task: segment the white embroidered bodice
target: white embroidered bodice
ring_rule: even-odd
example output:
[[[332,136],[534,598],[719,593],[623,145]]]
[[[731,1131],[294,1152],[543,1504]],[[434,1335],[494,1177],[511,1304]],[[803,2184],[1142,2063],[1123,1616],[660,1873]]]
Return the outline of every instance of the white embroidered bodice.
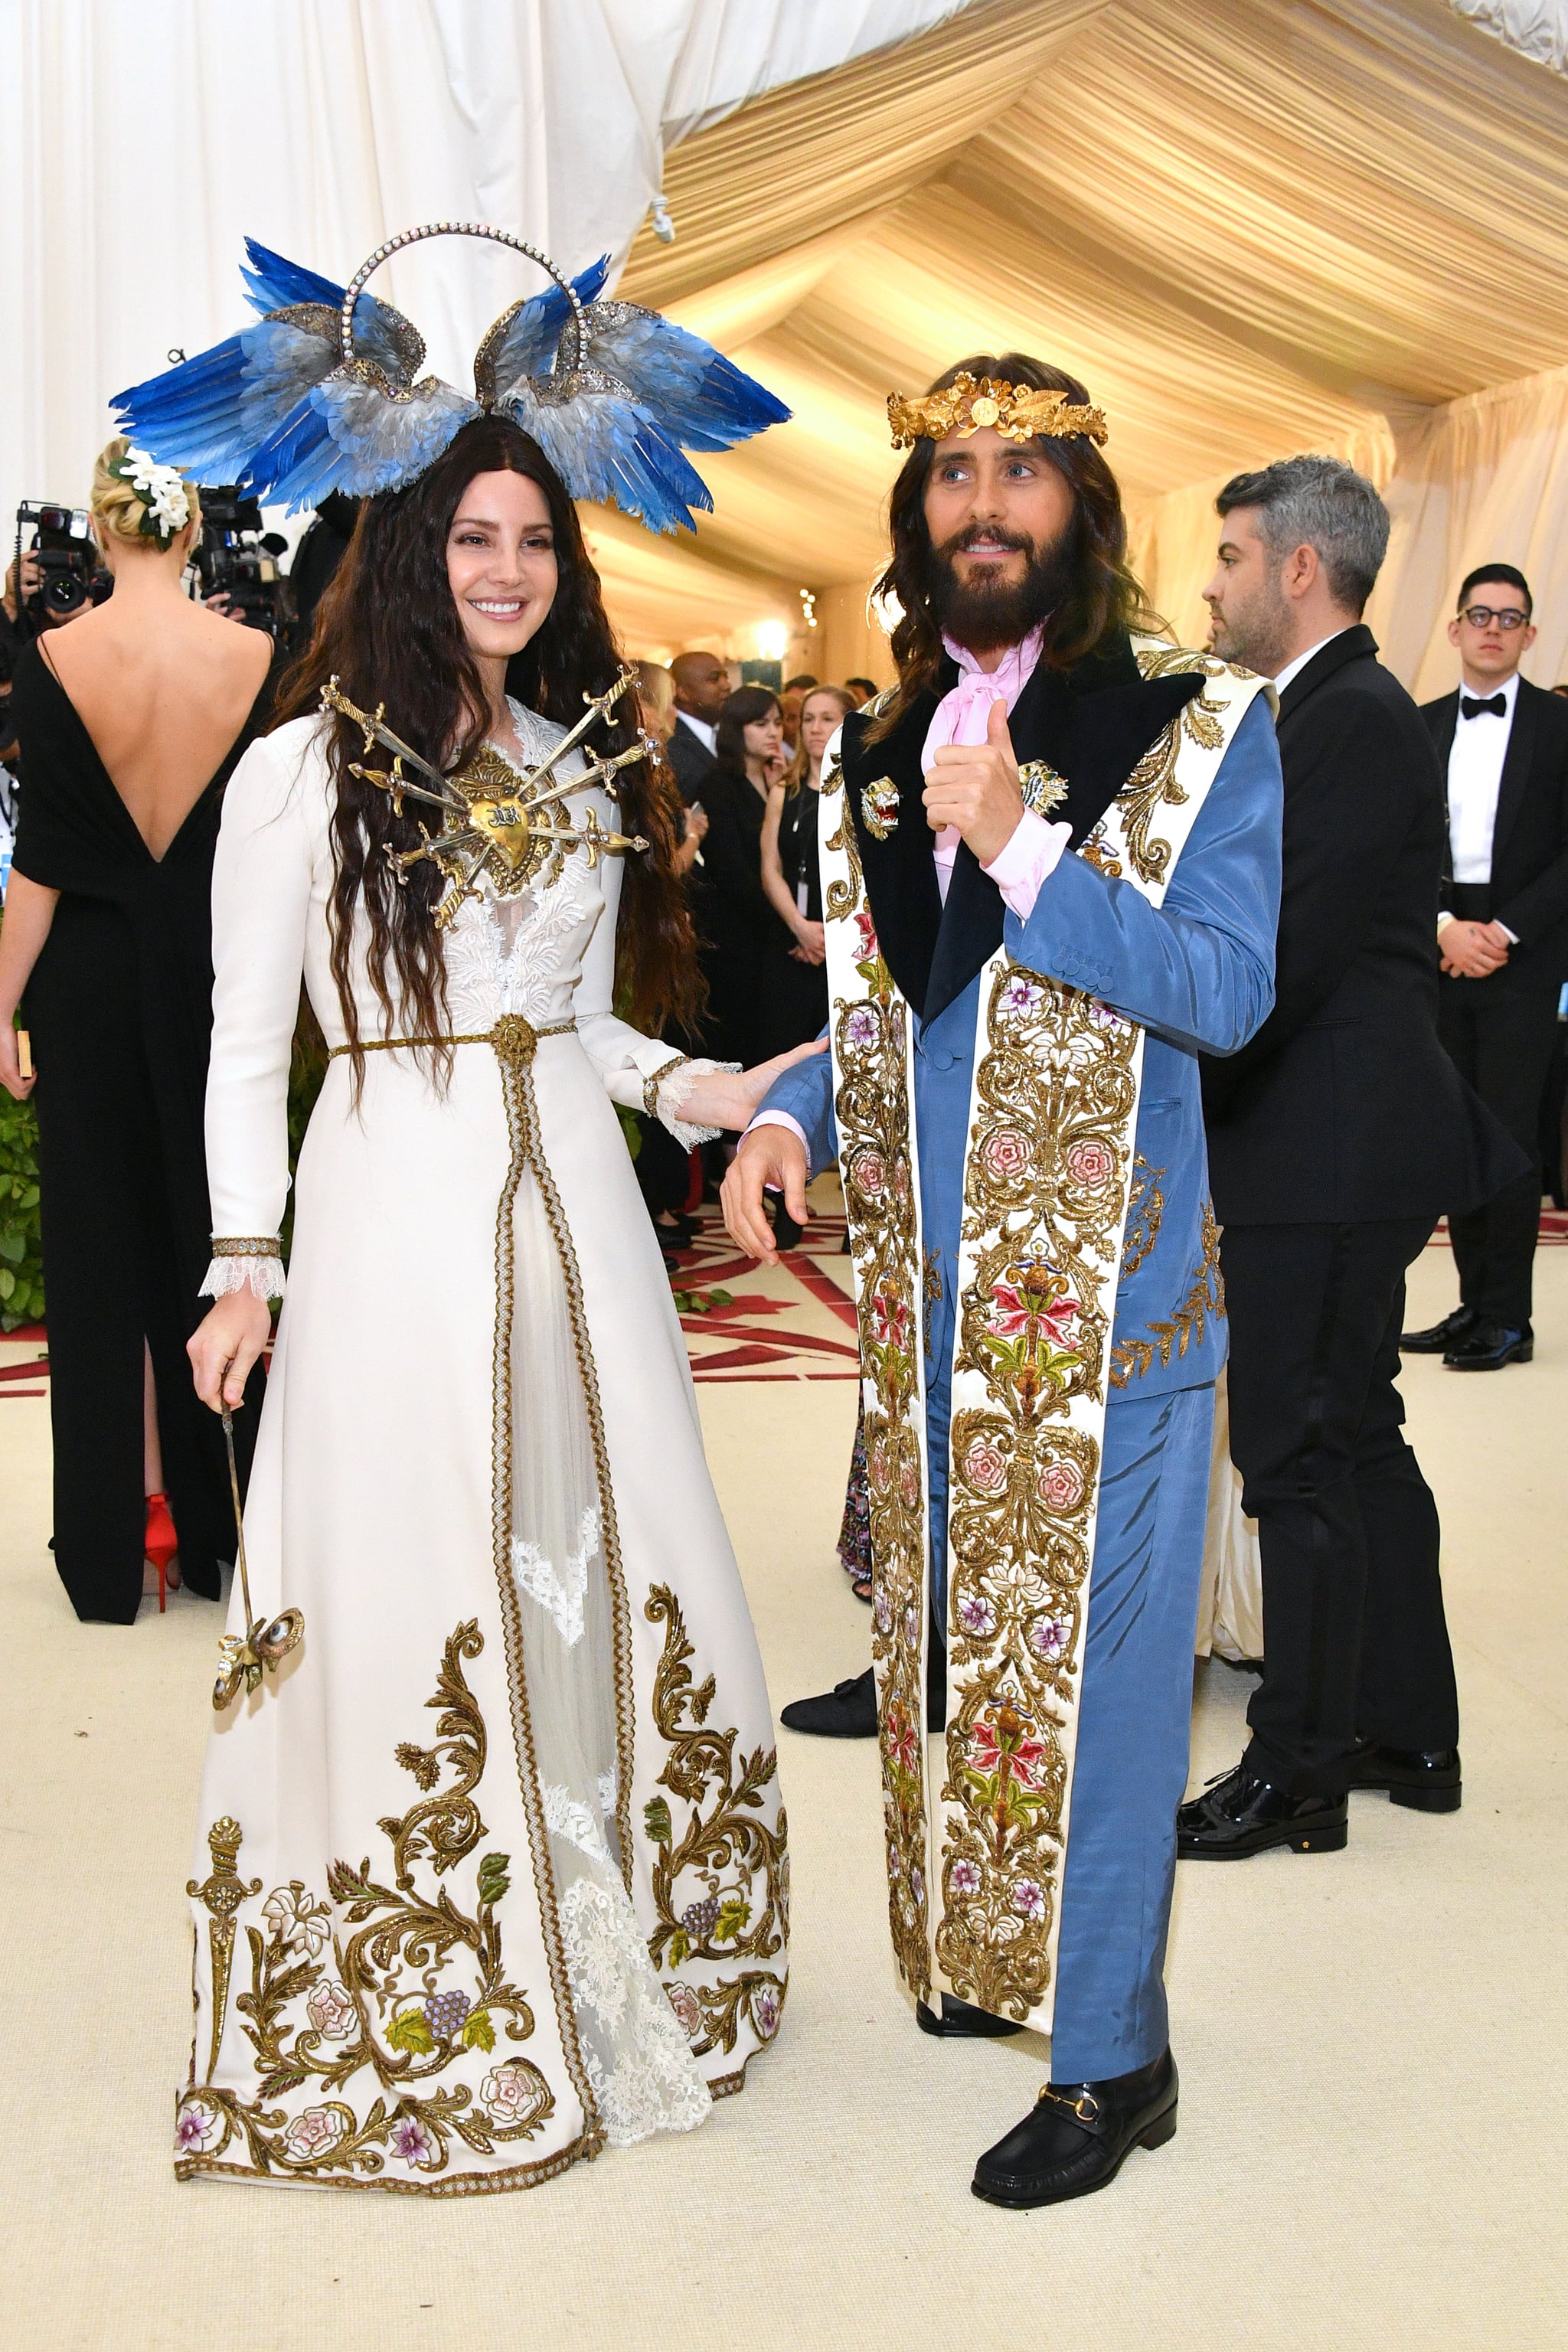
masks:
[[[286,1103],[300,978],[330,1048],[347,1042],[331,968],[332,786],[318,719],[294,720],[249,748],[227,786],[214,871],[214,1025],[205,1121],[214,1235],[265,1238],[278,1234],[289,1186]],[[624,858],[605,854],[592,869],[581,846],[563,856],[554,876],[505,898],[483,881],[479,897],[466,902],[444,937],[450,1034],[479,1035],[510,1013],[542,1028],[574,1019],[578,1038],[616,1103],[643,1110],[646,1082],[673,1061],[672,1048],[633,1029],[614,1014],[616,935]],[[264,1297],[282,1292],[277,1259],[230,1255],[215,1260],[203,1288],[207,1297],[248,1286]],[[368,971],[368,931],[360,914],[351,966],[361,1036],[369,1042],[390,1034]],[[679,1118],[691,1080],[712,1063],[692,1061],[656,1090],[657,1111],[686,1148],[713,1133]],[[531,761],[544,758],[565,730],[512,700],[517,740]],[[578,821],[592,808],[605,830],[620,830],[618,810],[601,786],[573,794],[569,805]],[[575,751],[555,772],[563,781],[584,766]],[[395,1016],[391,1035],[410,1034],[410,1019]]]

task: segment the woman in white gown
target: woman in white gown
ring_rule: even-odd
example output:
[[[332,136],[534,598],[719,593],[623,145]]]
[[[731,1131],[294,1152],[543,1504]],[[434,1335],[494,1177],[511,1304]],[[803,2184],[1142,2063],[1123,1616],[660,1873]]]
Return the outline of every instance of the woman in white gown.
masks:
[[[302,1610],[305,1638],[276,1674],[215,1718],[190,1895],[195,1927],[195,2045],[176,2124],[179,2172],[450,2194],[528,2186],[602,2148],[699,2125],[777,2031],[784,1993],[788,1864],[768,1700],[739,1577],[708,1475],[680,1328],[613,1105],[652,1108],[682,1140],[745,1122],[777,1065],[741,1076],[673,1055],[612,1009],[671,997],[681,919],[646,765],[570,798],[571,823],[653,836],[647,858],[571,851],[521,887],[482,878],[443,933],[433,923],[443,883],[427,861],[394,873],[386,852],[419,848],[416,813],[352,772],[370,751],[348,719],[310,714],[328,676],[445,769],[489,745],[513,765],[534,766],[616,672],[614,647],[570,498],[532,440],[501,417],[471,422],[414,485],[370,502],[284,723],[246,754],[228,788],[215,873],[216,1016],[207,1118],[216,1297],[190,1349],[201,1395],[234,1399],[266,1336],[287,1185],[285,1096],[300,978],[334,1055],[299,1160],[292,1257],[245,1517],[257,1611]]]

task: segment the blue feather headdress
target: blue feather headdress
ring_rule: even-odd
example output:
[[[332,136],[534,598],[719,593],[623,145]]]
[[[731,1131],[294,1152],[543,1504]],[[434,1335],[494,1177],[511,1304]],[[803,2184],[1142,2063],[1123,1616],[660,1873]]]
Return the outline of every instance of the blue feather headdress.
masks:
[[[789,409],[705,341],[638,305],[598,299],[608,270],[605,257],[570,282],[544,255],[509,233],[473,224],[440,223],[407,231],[382,245],[344,289],[247,240],[247,295],[258,318],[224,342],[115,397],[111,406],[140,446],[198,479],[237,482],[243,493],[296,512],[336,490],[361,497],[405,486],[431,465],[468,421],[487,412],[508,415],[536,439],[574,498],[612,503],[661,532],[694,527],[690,509],[711,510],[712,499],[683,451],[721,451],[790,416]],[[475,358],[475,397],[418,371],[426,356],[424,341],[404,315],[362,290],[371,273],[401,247],[447,233],[492,238],[534,258],[555,282],[542,294],[512,305],[488,332]]]

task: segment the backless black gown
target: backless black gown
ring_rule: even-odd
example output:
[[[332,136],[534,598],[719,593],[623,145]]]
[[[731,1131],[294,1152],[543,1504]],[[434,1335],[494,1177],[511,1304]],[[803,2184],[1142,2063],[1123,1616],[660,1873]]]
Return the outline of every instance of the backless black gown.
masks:
[[[129,1624],[138,1615],[143,1558],[143,1339],[150,1348],[157,1391],[163,1479],[178,1538],[181,1575],[193,1592],[219,1598],[219,1560],[234,1558],[234,1519],[220,1422],[195,1395],[185,1342],[211,1302],[197,1297],[211,1255],[203,1118],[212,1014],[210,878],[224,785],[263,719],[269,684],[161,861],[150,852],[67,693],[35,646],[17,661],[13,693],[22,761],[15,871],[62,895],[23,1001],[37,1066],[43,1263],[51,1374],[55,1564],[79,1619]],[[235,1425],[244,1475],[263,1391],[258,1364]]]

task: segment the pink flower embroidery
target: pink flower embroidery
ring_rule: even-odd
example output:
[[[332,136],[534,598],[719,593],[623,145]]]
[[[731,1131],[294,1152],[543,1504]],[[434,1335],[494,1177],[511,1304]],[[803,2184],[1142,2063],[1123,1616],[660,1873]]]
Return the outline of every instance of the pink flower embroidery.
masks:
[[[345,1988],[339,1982],[324,1980],[312,1989],[306,2004],[311,2024],[326,2042],[346,2041],[353,2032],[357,2021],[353,2003]]]
[[[432,2136],[423,2123],[414,2117],[403,2117],[394,2126],[389,2143],[392,2153],[405,2164],[428,2169],[437,2159],[439,2151]]]
[[[1069,1457],[1052,1462],[1042,1470],[1037,1480],[1037,1491],[1040,1497],[1052,1510],[1064,1513],[1075,1509],[1083,1499],[1085,1489],[1084,1476],[1079,1465]]]
[[[693,1988],[684,1982],[666,1987],[667,1997],[673,2011],[689,2040],[696,2039],[702,2030],[702,2016],[700,2000]]]
[[[505,2125],[521,2122],[537,2111],[539,2091],[521,2061],[505,2062],[482,2079],[480,2095],[494,2121]]]
[[[850,1171],[854,1184],[862,1196],[869,1201],[879,1198],[886,1189],[887,1178],[886,1163],[881,1154],[870,1150],[865,1150],[854,1155],[850,1162]]]
[[[1007,1466],[1005,1455],[992,1439],[978,1434],[972,1441],[963,1456],[963,1468],[966,1482],[983,1494],[999,1493],[1006,1483]]]
[[[976,1769],[984,1775],[996,1774],[1004,1784],[1009,1777],[1026,1789],[1040,1786],[1037,1769],[1047,1755],[1044,1743],[1026,1736],[1024,1722],[1014,1708],[1005,1706],[998,1709],[994,1724],[980,1717],[974,1724],[970,1736],[972,1758]]]
[[[282,2151],[293,2161],[300,2164],[317,2160],[330,2153],[348,2134],[348,2118],[340,2108],[318,2106],[305,2110],[290,2123],[281,2139]]]
[[[908,1775],[913,1776],[918,1769],[920,1759],[919,1737],[907,1715],[896,1706],[889,1714],[886,1729],[886,1738],[889,1761]]]
[[[912,1325],[911,1312],[908,1303],[889,1287],[875,1293],[872,1303],[873,1338],[878,1344],[903,1354],[908,1349]]]
[[[952,1864],[949,1876],[950,1888],[955,1895],[969,1895],[978,1892],[982,1882],[982,1875],[978,1866],[967,1860],[960,1859]]]
[[[186,2155],[203,2152],[216,2141],[220,2133],[222,2122],[221,2113],[213,2103],[198,2098],[187,2098],[179,2108],[176,2123],[175,2143],[176,2154]]]
[[[1109,1145],[1100,1139],[1089,1137],[1080,1139],[1070,1146],[1065,1156],[1065,1166],[1073,1181],[1084,1189],[1094,1190],[1100,1188],[1115,1175],[1117,1165],[1116,1156]]]
[[[995,1629],[995,1613],[990,1602],[979,1597],[970,1597],[960,1602],[957,1612],[959,1622],[963,1631],[973,1638],[987,1638]]]
[[[752,1996],[751,2013],[760,2039],[764,2042],[771,2041],[776,2032],[781,2014],[781,2004],[777,1990],[772,1986],[763,1985]]]
[[[1081,1310],[1080,1304],[1068,1291],[1066,1278],[1040,1264],[1023,1268],[1019,1283],[998,1282],[993,1286],[993,1307],[987,1328],[1003,1338],[1016,1338],[1037,1329],[1051,1347],[1066,1350],[1073,1346],[1072,1324]]]
[[[1070,1639],[1070,1625],[1065,1621],[1043,1618],[1035,1621],[1030,1626],[1027,1636],[1029,1646],[1046,1664],[1053,1664],[1065,1654]]]
[[[1003,990],[1000,1002],[1003,1008],[1015,1015],[1022,1016],[1033,1012],[1044,999],[1045,990],[1041,985],[1020,975],[1011,978]]]
[[[878,959],[879,951],[876,930],[869,910],[862,909],[858,911],[855,918],[859,934],[858,960],[862,961],[873,961]]]
[[[1047,1902],[1044,1891],[1033,1882],[1026,1879],[1018,1881],[1012,1893],[1012,1907],[1022,1917],[1037,1922],[1046,1915]]]
[[[879,1016],[868,1006],[861,1005],[851,1011],[846,1020],[844,1034],[847,1044],[862,1050],[876,1043],[879,1029]]]
[[[1033,1154],[1029,1139],[1016,1129],[1002,1129],[995,1131],[987,1138],[981,1150],[982,1162],[989,1175],[999,1183],[1011,1184],[1026,1174],[1031,1164]]]

